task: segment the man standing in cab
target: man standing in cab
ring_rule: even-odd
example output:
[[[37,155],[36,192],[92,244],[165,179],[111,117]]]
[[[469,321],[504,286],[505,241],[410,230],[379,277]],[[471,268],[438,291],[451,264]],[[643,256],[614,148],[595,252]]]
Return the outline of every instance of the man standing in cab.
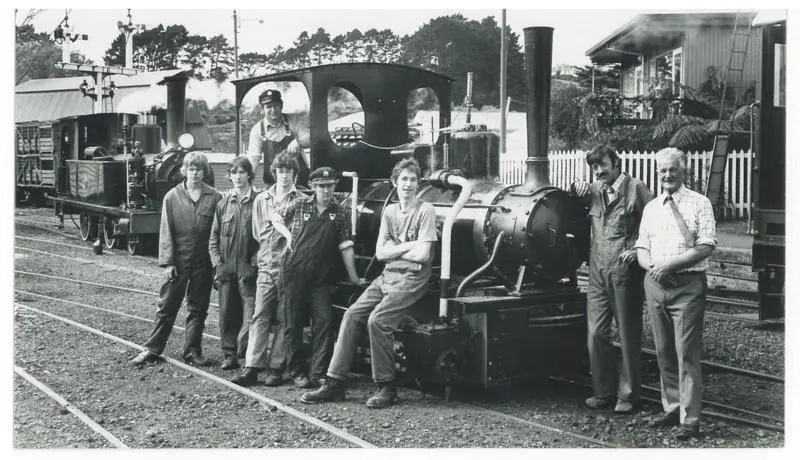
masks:
[[[209,243],[209,252],[215,271],[215,284],[219,292],[219,322],[221,346],[224,358],[221,368],[225,370],[239,368],[239,361],[244,359],[248,341],[248,328],[254,311],[257,271],[254,261],[259,246],[258,241],[253,238],[251,229],[253,204],[258,193],[252,187],[254,173],[250,160],[242,156],[237,156],[229,162],[228,175],[234,188],[226,193],[217,205]]]
[[[383,273],[371,283],[355,303],[348,308],[342,320],[337,341],[324,385],[316,391],[306,393],[301,396],[301,402],[309,404],[343,400],[345,396],[345,386],[355,354],[359,332],[365,325],[369,333],[372,376],[379,388],[377,393],[366,401],[366,406],[370,408],[386,408],[396,403],[394,336],[402,322],[408,318],[411,306],[421,299],[426,292],[432,269],[432,246],[437,241],[436,216],[432,205],[416,198],[421,170],[415,159],[400,160],[394,168],[390,178],[397,189],[398,203],[389,204],[383,211],[376,248],[376,258],[386,263]]]
[[[259,95],[259,104],[264,112],[264,118],[251,128],[247,153],[256,172],[261,161],[263,158],[263,180],[266,187],[275,184],[275,179],[269,170],[275,156],[283,151],[290,154],[298,164],[299,168],[298,175],[298,183],[304,184],[308,174],[308,168],[302,156],[302,150],[299,140],[297,130],[291,128],[287,117],[283,112],[283,102],[280,91],[273,89],[267,89]]]
[[[660,427],[680,425],[675,437],[681,441],[698,435],[702,400],[702,333],[706,299],[708,259],[716,246],[716,224],[710,199],[685,187],[686,159],[684,153],[675,148],[665,148],[656,153],[656,165],[663,192],[645,207],[636,246],[640,266],[648,272],[643,283],[651,321],[660,373],[661,397],[664,412],[650,421],[652,426]]]
[[[309,182],[314,195],[306,199],[299,199],[281,215],[277,213],[272,220],[276,230],[286,238],[287,244],[281,266],[279,291],[285,320],[286,365],[298,388],[316,388],[329,363],[333,346],[333,333],[332,329],[333,311],[330,297],[332,285],[332,273],[340,253],[350,281],[359,285],[366,282],[358,277],[355,266],[355,257],[351,235],[350,211],[335,201],[334,190],[338,182],[337,172],[331,167],[321,167],[312,172]],[[303,340],[304,317],[309,304],[312,330],[312,350],[310,362],[307,366],[301,362],[300,351]]]
[[[584,182],[573,182],[573,191],[589,203],[592,238],[589,265],[589,285],[587,295],[587,338],[594,395],[584,401],[588,408],[597,409],[614,407],[615,413],[632,413],[639,404],[641,388],[641,352],[642,318],[644,295],[642,286],[644,273],[636,263],[637,255],[634,245],[639,233],[639,225],[645,205],[652,199],[652,193],[642,181],[621,172],[621,160],[614,149],[607,145],[597,145],[587,154],[586,161],[597,180],[591,184]],[[622,359],[618,375],[615,354],[611,339],[611,319],[616,323],[620,339]]]

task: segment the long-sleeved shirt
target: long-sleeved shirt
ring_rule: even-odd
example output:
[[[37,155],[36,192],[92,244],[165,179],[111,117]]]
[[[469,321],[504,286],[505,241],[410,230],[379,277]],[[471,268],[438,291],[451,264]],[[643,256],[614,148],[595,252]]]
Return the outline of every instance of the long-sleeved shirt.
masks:
[[[162,204],[159,244],[159,265],[163,267],[174,265],[181,271],[194,265],[205,263],[210,265],[208,246],[215,208],[221,196],[219,192],[206,184],[202,184],[202,192],[199,200],[195,202],[191,199],[185,181],[167,192]]]
[[[669,194],[665,193],[658,196],[645,206],[639,230],[639,237],[634,246],[649,250],[653,263],[658,264],[663,263],[686,252],[692,246],[688,246],[668,201]],[[672,197],[687,227],[695,246],[702,245],[716,246],[715,220],[712,206],[708,198],[681,185],[678,190],[672,193]],[[690,267],[683,268],[680,272],[705,272],[709,266],[707,257]]]
[[[266,271],[276,278],[280,268],[281,256],[286,244],[286,239],[273,228],[272,221],[274,215],[281,212],[299,198],[305,197],[293,185],[284,197],[277,198],[276,193],[276,186],[274,184],[256,197],[253,205],[252,228],[252,235],[260,244],[257,258],[259,271]]]
[[[247,278],[254,278],[256,274],[256,268],[253,260],[258,250],[258,241],[254,239],[251,232],[253,203],[259,193],[251,189],[249,193],[239,198],[234,189],[225,193],[217,205],[209,242],[209,252],[213,266],[217,267],[217,274],[221,280],[235,279],[239,276]]]

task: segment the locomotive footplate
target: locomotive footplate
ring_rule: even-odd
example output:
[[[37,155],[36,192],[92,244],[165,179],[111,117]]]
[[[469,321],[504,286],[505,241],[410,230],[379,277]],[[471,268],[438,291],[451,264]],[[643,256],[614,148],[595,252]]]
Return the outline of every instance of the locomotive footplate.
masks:
[[[157,235],[159,232],[161,212],[157,211],[138,209],[126,210],[119,207],[108,206],[85,202],[80,200],[63,197],[53,197],[52,199],[60,211],[61,215],[68,214],[77,214],[86,213],[101,216],[113,216],[118,223],[115,227],[115,231],[119,234],[126,235],[145,235],[150,234]]]
[[[584,368],[588,358],[586,348],[586,296],[574,287],[554,290],[544,290],[519,296],[474,296],[449,299],[449,305],[471,329],[470,360],[465,367],[469,370],[465,381],[488,388],[520,379],[570,374]]]

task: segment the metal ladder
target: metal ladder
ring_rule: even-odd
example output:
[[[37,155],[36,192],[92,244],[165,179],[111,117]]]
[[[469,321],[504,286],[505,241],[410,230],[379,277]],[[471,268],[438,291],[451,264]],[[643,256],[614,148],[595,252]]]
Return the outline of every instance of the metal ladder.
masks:
[[[705,185],[705,195],[714,207],[715,215],[718,220],[726,204],[723,199],[722,188],[727,160],[729,140],[734,131],[732,122],[723,122],[726,102],[729,91],[732,91],[733,96],[734,111],[738,105],[740,94],[739,89],[746,60],[747,51],[752,30],[752,21],[749,17],[751,13],[741,13],[737,11],[735,17],[728,64],[726,68],[723,83],[722,94],[714,139],[712,157],[708,175]],[[742,31],[739,23],[742,16],[748,18],[746,29]]]

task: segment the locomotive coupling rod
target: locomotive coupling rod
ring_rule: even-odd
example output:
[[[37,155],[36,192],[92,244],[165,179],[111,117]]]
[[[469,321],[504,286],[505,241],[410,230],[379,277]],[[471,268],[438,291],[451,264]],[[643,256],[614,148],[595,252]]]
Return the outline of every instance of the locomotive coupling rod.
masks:
[[[442,232],[442,253],[441,257],[440,286],[439,317],[447,317],[447,294],[449,289],[451,266],[452,229],[458,215],[466,203],[470,198],[472,191],[472,183],[466,178],[456,175],[445,172],[439,174],[439,179],[447,185],[461,186],[461,191],[458,198],[450,211],[447,215],[444,222]]]
[[[342,174],[343,177],[352,177],[351,208],[351,232],[353,237],[355,237],[357,233],[357,219],[358,189],[358,185],[359,177],[357,172],[343,171]]]

